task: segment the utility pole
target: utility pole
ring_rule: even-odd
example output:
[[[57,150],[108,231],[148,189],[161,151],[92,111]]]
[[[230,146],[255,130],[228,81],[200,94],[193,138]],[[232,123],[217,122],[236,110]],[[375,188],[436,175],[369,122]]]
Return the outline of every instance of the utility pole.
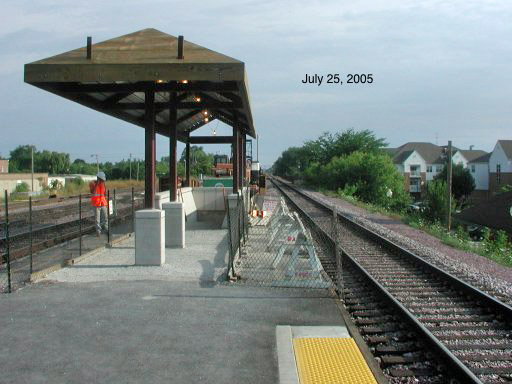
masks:
[[[139,162],[137,159],[137,181],[139,181]]]
[[[34,192],[34,149],[33,151],[34,147],[35,146],[31,146],[31,191]]]
[[[448,203],[447,210],[447,228],[449,232],[451,228],[451,217],[452,195],[451,193],[452,189],[452,140],[448,141],[447,162],[448,160],[447,167],[447,205]]]
[[[129,178],[131,182],[132,176],[132,154],[130,153],[129,171]]]

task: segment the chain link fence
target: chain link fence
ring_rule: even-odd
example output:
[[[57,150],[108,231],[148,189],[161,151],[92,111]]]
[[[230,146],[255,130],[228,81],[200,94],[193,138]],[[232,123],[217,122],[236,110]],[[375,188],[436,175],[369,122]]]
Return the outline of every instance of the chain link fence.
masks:
[[[135,211],[144,207],[143,194],[132,190],[108,191],[109,207],[106,220],[109,229],[98,237],[95,232],[95,211],[90,202],[90,195],[84,195],[62,198],[57,201],[43,200],[11,201],[5,191],[0,212],[0,292],[11,292],[29,281],[34,273],[51,270],[51,268],[64,265],[70,260],[114,241],[133,231]]]
[[[341,270],[341,254],[337,254],[334,241],[338,226],[335,216],[317,214],[313,217],[303,214],[286,199],[270,182],[264,196],[251,199],[246,192],[228,202],[228,220],[230,247],[229,278],[244,284],[288,288],[315,288],[324,289],[332,287],[339,281],[337,277]]]

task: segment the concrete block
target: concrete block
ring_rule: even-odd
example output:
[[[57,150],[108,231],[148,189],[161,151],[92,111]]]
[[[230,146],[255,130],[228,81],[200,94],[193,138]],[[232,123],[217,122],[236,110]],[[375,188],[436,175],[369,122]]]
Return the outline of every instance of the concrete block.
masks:
[[[157,209],[136,210],[135,217],[135,265],[161,265],[165,263],[165,212]]]
[[[239,199],[239,194],[232,193],[227,196],[228,204],[229,209],[233,209],[237,208]]]
[[[185,211],[183,202],[170,202],[163,204],[163,209],[165,212],[165,247],[172,247],[185,248]]]
[[[170,201],[170,192],[168,189],[167,191],[159,192],[155,194],[154,199],[155,197],[155,202],[154,202],[156,210],[157,209],[162,209],[162,205]]]

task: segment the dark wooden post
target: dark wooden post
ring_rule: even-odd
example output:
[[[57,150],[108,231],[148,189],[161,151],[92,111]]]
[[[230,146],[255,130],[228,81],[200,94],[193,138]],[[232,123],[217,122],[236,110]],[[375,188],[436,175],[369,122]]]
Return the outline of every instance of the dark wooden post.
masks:
[[[243,135],[240,131],[238,136],[239,154],[239,187],[243,189],[243,177],[244,179],[243,172],[244,168],[243,163],[244,150],[243,149]]]
[[[186,186],[189,187],[191,186],[190,173],[190,144],[189,140],[187,140],[186,145],[186,152],[185,156],[186,168]]]
[[[232,160],[233,168],[233,193],[238,193],[239,187],[239,144],[238,146],[239,138],[238,124],[237,115],[234,111],[233,118],[233,135],[232,148],[233,156]]]
[[[244,185],[246,177],[247,154],[247,142],[246,135],[244,132],[242,135],[242,184],[243,182],[242,186]]]
[[[169,162],[170,192],[170,201],[177,201],[177,116],[176,93],[172,91],[169,96],[170,103],[169,108]]]
[[[87,58],[88,60],[92,59],[92,38],[93,37],[89,36],[87,38],[87,50],[86,48],[87,54]]]
[[[154,103],[155,95],[154,90],[145,91],[145,208],[154,208],[155,180],[155,163],[156,159],[155,146],[155,107]]]

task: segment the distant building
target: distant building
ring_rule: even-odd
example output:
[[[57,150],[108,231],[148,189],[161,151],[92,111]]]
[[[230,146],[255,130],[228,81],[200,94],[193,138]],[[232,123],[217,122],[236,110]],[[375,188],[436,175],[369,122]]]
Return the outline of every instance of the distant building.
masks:
[[[494,194],[500,192],[501,188],[506,185],[512,185],[512,140],[498,140],[493,150],[489,159],[489,193]]]
[[[475,190],[471,196],[472,200],[477,201],[487,200],[489,197],[489,159],[492,153],[486,153],[479,157],[473,159],[469,161],[467,167],[468,167],[475,182]]]
[[[0,173],[8,173],[9,164],[9,160],[7,159],[0,159]]]
[[[30,190],[32,186],[32,177],[31,173],[0,173],[0,191],[7,190],[9,193],[15,191],[16,187],[22,183],[26,183]],[[38,192],[48,185],[48,173],[34,173],[34,192]]]
[[[90,181],[94,181],[97,179],[96,175],[74,174],[65,174],[61,175],[49,176],[48,181],[49,185],[50,185],[56,181],[57,182],[62,186],[65,186],[67,182],[71,182],[76,179],[80,179],[84,181],[84,183],[89,183]]]
[[[409,142],[397,148],[388,148],[386,150],[391,156],[396,168],[404,177],[405,187],[406,191],[410,192],[414,197],[420,197],[426,187],[426,183],[434,178],[443,168],[445,160],[443,159],[444,153],[442,147],[426,142]]]
[[[416,198],[420,198],[425,191],[426,185],[429,181],[433,180],[436,175],[442,171],[446,161],[447,146],[438,146],[434,144],[426,142],[409,142],[397,148],[387,148],[386,150],[392,158],[396,168],[404,177],[405,188],[410,194]],[[477,163],[476,160],[482,161],[488,155],[485,151],[479,150],[463,150],[452,146],[452,162],[455,164],[461,164],[466,168],[475,169],[471,173],[474,179],[477,191],[483,188],[485,197],[487,194],[486,177],[488,168],[486,164]]]

